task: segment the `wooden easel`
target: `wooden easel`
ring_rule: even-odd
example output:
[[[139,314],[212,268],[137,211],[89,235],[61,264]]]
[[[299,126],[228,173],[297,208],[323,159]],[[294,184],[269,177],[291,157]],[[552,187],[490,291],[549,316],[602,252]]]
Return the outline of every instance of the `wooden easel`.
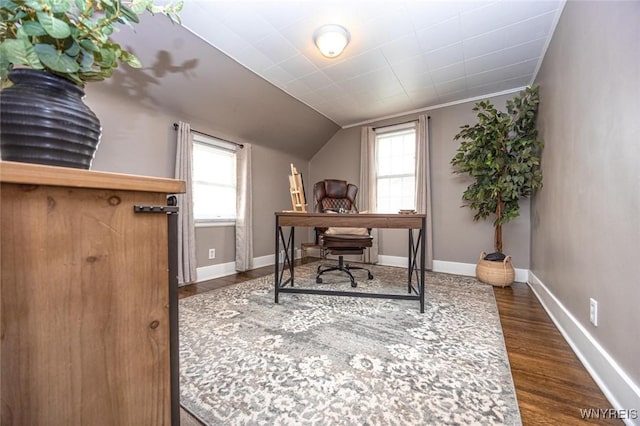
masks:
[[[307,206],[302,178],[302,177],[292,163],[291,166],[291,175],[289,175],[290,189],[292,204],[293,208],[293,212],[299,212],[306,213],[306,206]]]

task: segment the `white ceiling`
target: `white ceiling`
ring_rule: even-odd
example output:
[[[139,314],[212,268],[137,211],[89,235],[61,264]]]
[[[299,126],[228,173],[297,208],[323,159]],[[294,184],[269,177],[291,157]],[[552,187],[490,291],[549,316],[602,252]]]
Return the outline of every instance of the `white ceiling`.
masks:
[[[516,90],[532,83],[563,7],[565,0],[539,1],[535,0],[403,1],[313,1],[187,0],[181,16],[184,27],[271,83],[344,127],[448,103]],[[332,60],[321,56],[313,42],[313,32],[321,26],[330,23],[343,25],[351,33],[351,41],[341,56]]]

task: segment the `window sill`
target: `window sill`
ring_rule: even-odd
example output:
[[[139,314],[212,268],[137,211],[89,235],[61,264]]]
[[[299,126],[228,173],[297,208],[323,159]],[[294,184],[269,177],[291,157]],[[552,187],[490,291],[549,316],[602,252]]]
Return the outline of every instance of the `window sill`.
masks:
[[[195,227],[197,228],[220,227],[233,227],[237,224],[234,220],[224,219],[222,220],[218,220],[196,221],[195,223]]]

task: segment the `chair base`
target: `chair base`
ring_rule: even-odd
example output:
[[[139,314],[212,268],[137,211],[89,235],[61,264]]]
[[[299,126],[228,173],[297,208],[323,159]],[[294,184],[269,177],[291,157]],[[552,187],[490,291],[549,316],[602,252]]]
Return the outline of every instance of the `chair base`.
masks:
[[[323,283],[321,276],[324,273],[337,270],[345,273],[350,277],[351,287],[357,287],[357,283],[353,275],[350,271],[353,270],[363,270],[367,271],[369,280],[374,278],[372,274],[369,269],[363,267],[353,266],[344,263],[344,258],[341,254],[338,259],[338,264],[326,265],[322,265],[318,266],[317,270],[316,283]]]

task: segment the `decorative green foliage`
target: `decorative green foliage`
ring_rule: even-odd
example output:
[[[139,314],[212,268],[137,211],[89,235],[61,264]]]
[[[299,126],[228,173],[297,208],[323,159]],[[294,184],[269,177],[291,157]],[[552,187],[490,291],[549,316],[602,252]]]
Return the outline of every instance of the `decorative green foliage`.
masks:
[[[473,220],[485,219],[490,215],[495,214],[494,226],[496,227],[496,251],[502,251],[501,226],[519,216],[519,199],[528,197],[537,189],[542,187],[542,174],[540,170],[540,159],[543,143],[538,138],[536,127],[537,110],[539,101],[538,87],[531,87],[522,91],[515,97],[507,102],[507,113],[499,111],[487,100],[476,103],[473,110],[477,112],[478,121],[474,126],[464,125],[454,139],[462,141],[451,163],[455,168],[454,173],[470,175],[475,181],[465,190],[462,197],[464,204],[477,211]]]
[[[121,61],[133,67],[141,67],[140,61],[133,54],[122,49],[120,45],[111,41],[109,37],[118,29],[117,25],[131,25],[139,22],[138,16],[146,11],[166,15],[173,21],[179,21],[178,13],[182,10],[183,2],[173,3],[161,7],[153,5],[153,0],[134,0],[126,2],[119,0],[0,0],[0,78],[5,81],[10,70],[16,65],[45,70],[68,79],[81,86],[90,81],[100,81],[111,76]]]

